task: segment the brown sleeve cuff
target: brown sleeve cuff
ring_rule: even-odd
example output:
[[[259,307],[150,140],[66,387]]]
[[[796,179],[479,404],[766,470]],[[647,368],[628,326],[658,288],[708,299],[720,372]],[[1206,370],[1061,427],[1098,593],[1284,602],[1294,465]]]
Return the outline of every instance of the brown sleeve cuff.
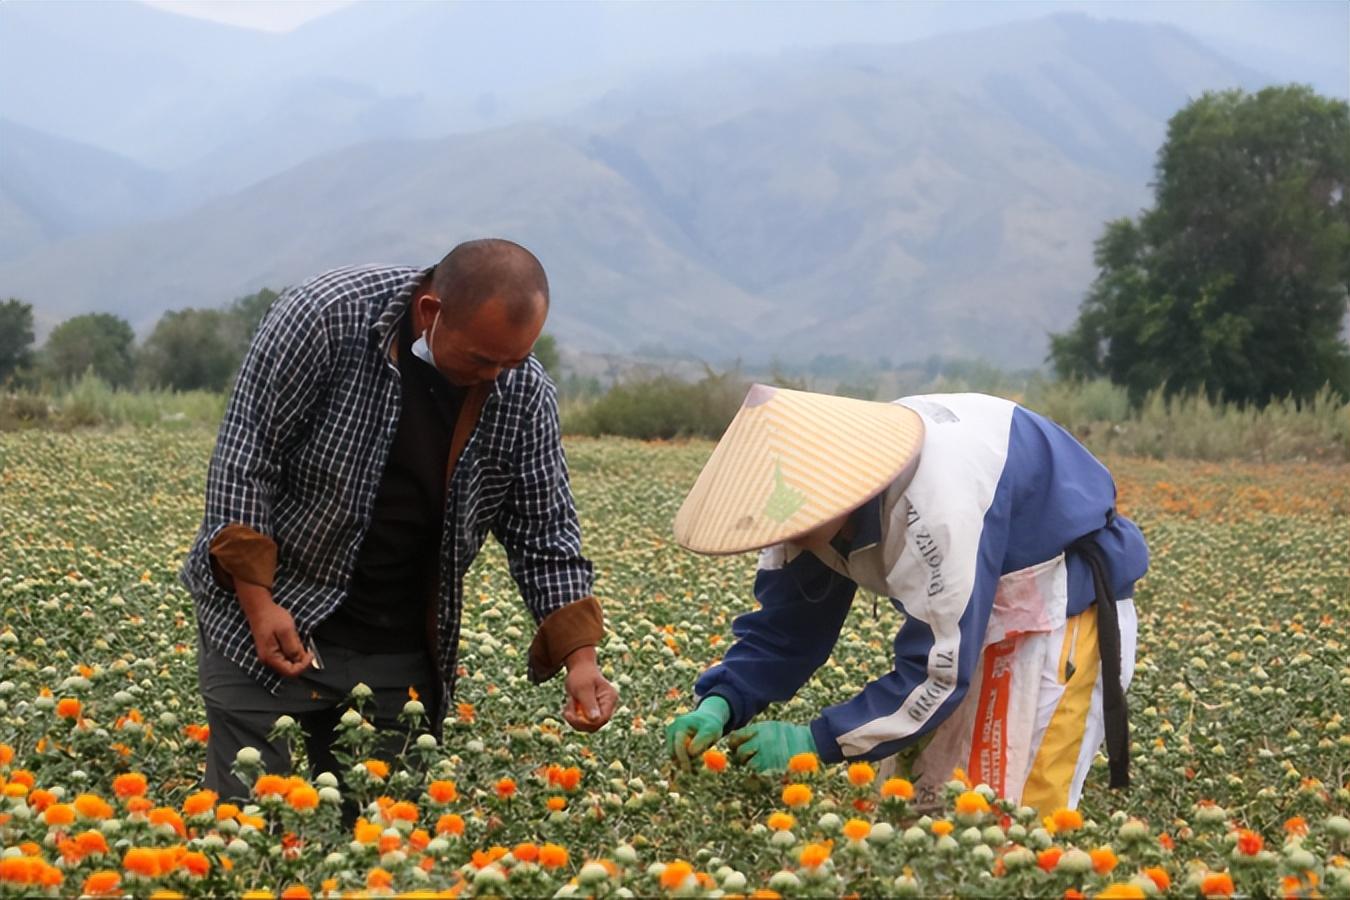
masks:
[[[532,683],[539,684],[553,677],[562,667],[567,656],[577,649],[598,644],[604,636],[603,614],[599,602],[592,596],[573,602],[549,614],[540,624],[529,650],[528,673]]]
[[[272,588],[276,568],[277,548],[273,540],[244,525],[232,524],[221,530],[210,544],[210,555],[213,573],[222,586],[232,589],[236,578],[268,588]]]

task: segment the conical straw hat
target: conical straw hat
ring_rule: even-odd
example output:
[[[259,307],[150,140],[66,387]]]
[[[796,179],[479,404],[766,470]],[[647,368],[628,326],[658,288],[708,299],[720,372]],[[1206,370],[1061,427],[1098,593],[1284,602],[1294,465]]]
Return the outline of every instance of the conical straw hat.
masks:
[[[819,526],[862,505],[890,484],[919,450],[924,436],[921,417],[903,406],[755,385],[713,452],[674,520],[676,542],[692,551],[710,554],[740,553],[799,537]]]

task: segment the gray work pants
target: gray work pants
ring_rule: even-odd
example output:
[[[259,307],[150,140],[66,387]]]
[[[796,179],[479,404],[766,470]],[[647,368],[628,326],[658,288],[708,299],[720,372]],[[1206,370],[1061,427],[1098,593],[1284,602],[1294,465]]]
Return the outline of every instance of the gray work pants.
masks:
[[[209,727],[205,786],[227,800],[247,799],[251,786],[243,783],[230,770],[240,748],[250,745],[260,751],[265,771],[289,775],[292,758],[286,740],[268,741],[277,718],[285,713],[295,718],[307,734],[306,745],[312,777],[326,771],[343,776],[331,750],[341,715],[349,707],[348,694],[357,683],[365,683],[374,694],[365,706],[365,715],[384,735],[375,756],[390,762],[403,746],[407,728],[396,720],[413,687],[425,701],[433,696],[433,665],[425,649],[396,654],[368,654],[317,641],[316,645],[324,669],[308,669],[302,676],[286,679],[278,694],[272,694],[237,665],[199,642],[198,675]]]

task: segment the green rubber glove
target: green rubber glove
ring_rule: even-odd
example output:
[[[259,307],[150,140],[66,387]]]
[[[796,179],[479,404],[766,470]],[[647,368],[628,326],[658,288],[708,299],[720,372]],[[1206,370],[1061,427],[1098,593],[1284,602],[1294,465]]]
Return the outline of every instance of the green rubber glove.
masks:
[[[801,753],[816,753],[817,749],[809,727],[776,721],[766,721],[745,727],[728,736],[728,743],[732,750],[735,761],[760,773],[786,771],[788,762],[794,756]]]
[[[714,695],[704,698],[695,710],[677,717],[666,729],[666,750],[684,770],[690,769],[690,758],[712,746],[722,735],[725,727],[731,718],[731,710],[726,700],[719,696]]]

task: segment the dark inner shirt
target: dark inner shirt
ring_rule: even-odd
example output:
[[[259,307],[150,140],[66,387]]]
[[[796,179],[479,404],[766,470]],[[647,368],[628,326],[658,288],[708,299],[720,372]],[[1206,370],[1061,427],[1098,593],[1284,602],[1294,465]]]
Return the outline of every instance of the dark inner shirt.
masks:
[[[453,431],[466,391],[450,384],[434,368],[413,355],[411,314],[405,314],[400,324],[398,367],[401,379],[401,414],[373,506],[372,521],[360,548],[349,593],[337,610],[316,629],[317,638],[369,653],[412,652],[427,646],[426,604],[435,587],[445,508],[445,472]]]

